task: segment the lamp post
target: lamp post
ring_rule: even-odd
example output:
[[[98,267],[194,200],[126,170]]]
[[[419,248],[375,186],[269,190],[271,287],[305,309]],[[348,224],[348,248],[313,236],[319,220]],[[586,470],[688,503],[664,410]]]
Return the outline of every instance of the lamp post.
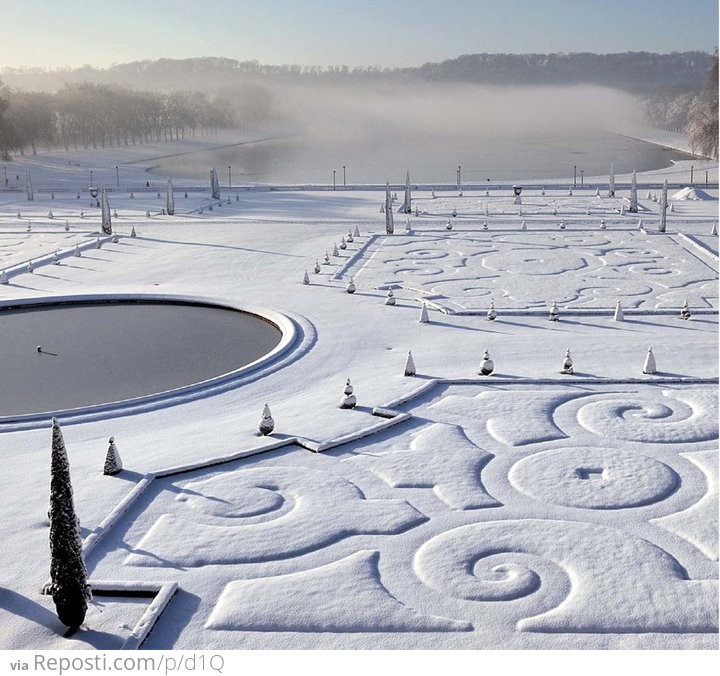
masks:
[[[232,187],[231,174],[231,166],[228,166],[228,187],[230,188]]]
[[[457,188],[459,192],[461,189],[461,165],[458,165],[457,174]]]
[[[116,171],[116,184],[118,188],[120,187],[119,176],[119,167],[117,166],[115,167]]]
[[[584,186],[584,170],[582,170],[580,171],[581,177],[581,187]]]
[[[6,188],[8,184],[7,171],[7,167],[5,166],[3,167],[4,173],[5,186]]]
[[[336,188],[336,170],[333,170],[333,190],[337,189]]]
[[[694,166],[691,165],[690,170],[690,183],[693,184],[694,180],[693,181],[694,171]]]
[[[575,166],[574,164],[573,184],[573,187],[576,187],[577,167],[576,164]]]
[[[90,186],[93,186],[93,172],[94,171],[90,170]]]
[[[343,165],[343,186],[346,187],[346,167],[347,166]]]

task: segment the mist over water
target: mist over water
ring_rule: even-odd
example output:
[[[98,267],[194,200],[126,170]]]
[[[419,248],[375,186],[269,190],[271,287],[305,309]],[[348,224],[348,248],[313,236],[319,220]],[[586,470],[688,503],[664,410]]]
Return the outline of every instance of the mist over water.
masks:
[[[345,88],[341,86],[291,87],[274,92],[285,123],[288,136],[163,160],[152,172],[204,179],[210,166],[232,167],[233,183],[332,183],[343,184],[343,165],[347,183],[403,182],[408,169],[413,183],[454,183],[460,165],[463,182],[573,178],[573,167],[577,167],[577,176],[607,175],[611,161],[618,173],[659,168],[684,155],[617,135],[643,121],[638,101],[629,94],[598,86],[548,87],[493,87],[461,84],[409,83],[393,86]]]

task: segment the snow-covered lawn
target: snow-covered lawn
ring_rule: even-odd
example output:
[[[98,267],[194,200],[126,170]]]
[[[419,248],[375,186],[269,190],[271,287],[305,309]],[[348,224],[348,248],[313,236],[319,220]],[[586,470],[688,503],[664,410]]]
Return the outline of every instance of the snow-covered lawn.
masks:
[[[199,297],[237,308],[260,308],[287,316],[298,336],[278,361],[223,387],[199,387],[189,395],[91,413],[50,411],[45,420],[0,419],[3,546],[0,552],[0,648],[242,648],[716,648],[718,627],[717,279],[717,188],[704,188],[707,198],[674,202],[666,234],[655,231],[660,212],[639,175],[640,214],[620,213],[626,190],[611,199],[588,187],[569,196],[567,186],[524,191],[521,214],[510,190],[413,194],[420,215],[395,216],[395,235],[386,236],[380,191],[222,191],[222,203],[176,183],[174,217],[162,215],[165,191],[157,177],[146,191],[141,164],[109,198],[119,241],[95,249],[100,219],[80,181],[59,180],[60,160],[42,157],[32,163],[35,200],[27,202],[24,192],[0,192],[0,265],[10,284],[0,286],[0,302],[106,294]],[[55,412],[63,428],[94,597],[83,628],[67,639],[50,599],[39,593],[49,574],[47,517],[51,415]],[[116,476],[102,476],[103,462],[112,435],[125,467]],[[110,184],[118,159],[109,148],[84,166],[106,166]],[[257,424],[267,401],[276,424],[272,436],[259,436]],[[349,377],[359,404],[352,411],[338,408]],[[492,376],[477,375],[485,349],[495,363]],[[658,373],[642,374],[648,347],[653,347]],[[11,367],[0,342],[0,387]],[[418,375],[402,375],[411,349]],[[569,348],[575,373],[559,373]],[[546,319],[551,302],[558,301],[560,321]],[[491,323],[485,316],[492,298],[499,316]],[[624,322],[613,319],[617,299],[624,309]],[[693,317],[679,318],[686,297]],[[418,322],[424,300],[430,322]],[[332,253],[357,227],[359,235]],[[351,276],[358,290],[344,291]],[[384,303],[392,289],[397,304]]]

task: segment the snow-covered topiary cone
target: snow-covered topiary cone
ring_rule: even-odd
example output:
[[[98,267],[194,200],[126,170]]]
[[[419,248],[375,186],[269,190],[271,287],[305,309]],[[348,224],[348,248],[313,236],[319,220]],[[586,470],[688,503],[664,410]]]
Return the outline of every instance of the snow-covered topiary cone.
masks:
[[[113,209],[113,217],[117,219],[118,218],[118,214],[116,209]]]
[[[29,261],[26,269],[28,273],[33,273],[34,271],[34,267],[32,263],[32,261]]]
[[[489,206],[486,202],[485,207],[485,216],[488,217],[489,215]]]
[[[148,210],[146,210],[146,217],[149,218],[150,218],[150,211]],[[212,210],[212,206],[209,206],[209,210]]]
[[[303,276],[302,283],[306,285],[310,285],[310,281],[307,269],[306,269]]]
[[[523,219],[520,229],[524,231],[527,230],[527,225],[525,220]]]
[[[3,285],[8,285],[9,283],[9,279],[6,272],[3,270],[0,274],[0,284]]]
[[[350,379],[348,377],[344,391],[344,396],[340,403],[339,407],[342,409],[351,409],[355,407],[357,402],[353,387],[350,383]]]
[[[605,230],[606,228],[606,223],[604,219],[601,219],[600,225],[600,229]]]
[[[394,296],[394,293],[392,289],[388,290],[387,295],[385,301],[385,305],[392,306],[396,305],[396,300]]]
[[[641,218],[638,219],[637,228],[635,228],[639,231],[643,231],[644,229],[643,219]]]
[[[103,475],[114,475],[120,472],[123,468],[123,464],[114,442],[114,437],[110,437],[108,450],[107,452],[103,470]]]
[[[62,434],[57,419],[52,418],[52,431],[50,495],[50,505],[48,514],[50,522],[50,583],[42,592],[52,595],[59,620],[72,629],[77,629],[83,623],[87,609],[87,603],[92,597],[82,550],[82,539],[80,533],[80,524],[75,511],[68,458]]]
[[[488,228],[488,224],[487,222],[483,222],[483,230],[486,231],[490,228]]]
[[[564,359],[562,365],[561,374],[574,374],[572,359],[570,353],[569,347],[566,351]]]
[[[80,218],[83,219],[84,219],[85,213],[84,215],[84,210],[81,210],[80,213]]]
[[[53,256],[52,263],[56,265],[58,265],[60,264],[60,260],[56,251],[55,253],[54,251]]]
[[[561,219],[560,224],[559,226],[561,230],[564,230],[566,227],[564,220]]]
[[[491,299],[489,308],[486,316],[488,320],[492,321],[496,319],[497,317],[497,312],[494,306],[494,300]]]
[[[652,195],[650,191],[648,191],[646,197],[646,199],[650,200],[652,199]]]
[[[655,358],[651,346],[648,350],[643,368],[643,374],[656,374],[657,370]]]
[[[404,369],[404,376],[411,377],[416,375],[416,367],[412,355],[411,351],[408,351]]]
[[[341,236],[341,239],[339,247],[341,250],[345,250],[347,249],[347,245],[344,236]]]
[[[429,323],[429,318],[427,308],[425,303],[423,301],[421,308],[419,319],[419,323]]]
[[[573,196],[573,192],[571,187],[568,191],[568,196]]]
[[[555,205],[553,208],[553,212],[552,212],[555,217],[558,213],[557,207]]]
[[[687,299],[685,299],[684,303],[681,309],[680,314],[681,318],[685,320],[689,320],[691,317],[691,313],[690,313]]]
[[[330,263],[330,257],[328,252],[326,251],[324,255],[324,263],[322,264],[329,265]]]
[[[436,196],[434,190],[432,190],[431,193],[431,199],[436,199]]]
[[[350,277],[348,282],[346,286],[346,292],[349,294],[354,294],[356,290],[356,286],[354,282],[352,277]]]
[[[133,225],[131,229],[130,236],[132,238],[136,238],[137,236],[137,234],[134,225]]]
[[[338,248],[336,243],[334,243],[333,248],[332,254],[334,257],[338,257],[339,255],[339,253]]]
[[[96,240],[96,249],[101,249],[102,245],[101,241],[99,237],[97,237]]]
[[[314,269],[314,273],[316,274],[320,273],[321,269],[318,261],[316,258]]]
[[[73,254],[76,257],[81,257],[81,255],[82,255],[78,244],[77,243]]]
[[[65,224],[65,230],[66,232],[70,230],[69,222],[66,219]]]
[[[620,206],[620,208],[619,212],[621,216],[624,216],[625,212],[625,206],[624,204]]]
[[[522,216],[523,214],[522,208],[519,208],[517,212],[517,214],[518,216]]]
[[[446,227],[447,230],[452,230],[452,226],[453,227],[451,222],[448,218],[448,220],[445,227]]]
[[[479,374],[487,376],[493,372],[494,368],[494,363],[489,355],[489,351],[486,349],[484,352],[483,359],[480,366]]]
[[[132,199],[134,199],[134,193],[132,192],[130,192],[129,198]]]
[[[710,235],[716,235],[718,234],[717,223],[713,223],[713,224],[711,228]]]
[[[354,234],[353,232],[354,237],[361,237],[358,225],[356,223],[354,230]]]
[[[554,300],[550,309],[548,319],[551,321],[559,321],[559,311],[556,300],[555,302]]]
[[[616,305],[613,317],[614,321],[624,321],[624,316],[623,309],[621,305],[621,302],[618,298]]]
[[[275,424],[270,411],[269,407],[267,403],[265,403],[258,426],[260,434],[264,436],[272,433],[274,429]]]
[[[600,191],[598,187],[595,194],[597,198],[598,197],[601,197]]]
[[[385,213],[385,207],[384,203],[381,203],[380,209],[380,213]]]
[[[32,223],[28,222],[26,230],[27,232],[31,232],[32,229],[31,224]]]
[[[52,210],[49,210],[48,215],[48,219],[51,219],[51,221],[54,217]]]

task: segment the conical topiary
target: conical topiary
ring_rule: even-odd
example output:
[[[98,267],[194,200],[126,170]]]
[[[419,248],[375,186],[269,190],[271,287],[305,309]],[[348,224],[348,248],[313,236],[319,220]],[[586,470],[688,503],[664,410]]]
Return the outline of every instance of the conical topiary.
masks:
[[[412,355],[411,351],[408,351],[407,357],[405,363],[404,372],[404,376],[409,377],[416,375],[416,367]]]
[[[330,264],[330,257],[328,252],[326,251],[324,255],[324,260],[323,264],[328,265]]]
[[[314,269],[314,273],[316,274],[320,273],[321,269],[319,263],[316,258]]]
[[[357,402],[353,387],[350,383],[350,379],[348,377],[344,391],[344,396],[340,403],[339,407],[342,409],[351,409],[355,407]]]
[[[425,303],[423,301],[421,308],[421,310],[419,318],[419,323],[429,323],[429,318],[427,308]]]
[[[55,253],[54,251],[53,256],[52,263],[56,265],[58,265],[60,264],[60,260],[56,251]]]
[[[360,237],[360,233],[358,225],[356,223],[353,234],[355,238],[356,237]]]
[[[356,290],[356,286],[354,282],[352,277],[350,277],[348,282],[346,286],[346,292],[349,294],[354,294]]]
[[[523,219],[520,229],[524,231],[527,230],[527,225],[525,219]]]
[[[684,303],[681,309],[680,314],[681,318],[685,320],[689,320],[691,317],[691,313],[690,313],[687,299],[685,299]]]
[[[65,224],[65,230],[66,232],[70,230],[69,222],[66,219]]]
[[[563,374],[570,374],[570,375],[574,373],[573,366],[573,362],[570,353],[569,347],[566,351],[565,356],[563,360],[561,372]]]
[[[497,317],[497,312],[494,305],[494,300],[491,299],[489,308],[486,316],[488,320],[492,321],[496,319]]]
[[[657,370],[655,358],[651,346],[648,350],[643,368],[643,374],[656,374]]]
[[[32,261],[29,261],[26,268],[28,273],[33,273],[34,271],[34,267]]]
[[[81,257],[82,255],[81,251],[78,244],[77,243],[73,255],[76,257]]]
[[[137,234],[134,225],[133,225],[131,229],[130,236],[132,238],[136,238],[137,236]]]
[[[271,434],[274,429],[275,424],[270,411],[269,407],[267,403],[265,403],[259,423],[259,431],[262,436]]]
[[[48,215],[48,219],[52,220],[54,217],[52,210],[49,210]]]
[[[114,475],[120,472],[123,468],[123,464],[114,441],[114,437],[109,437],[109,445],[105,460],[103,471],[103,475]]]
[[[8,285],[9,283],[9,279],[4,269],[0,274],[0,284],[4,285]]]
[[[334,243],[333,248],[332,254],[334,257],[338,257],[339,255],[339,253],[338,248],[336,243]]]
[[[303,276],[302,283],[306,285],[310,285],[310,281],[307,269],[306,269]]]
[[[57,419],[52,418],[51,478],[50,485],[50,508],[48,513],[50,522],[50,586],[43,591],[52,595],[60,621],[72,629],[76,629],[83,623],[87,609],[87,604],[91,597],[83,555],[79,524],[74,508],[68,460],[63,438]]]
[[[614,321],[624,321],[624,316],[623,309],[621,305],[621,302],[618,298],[616,305],[613,317]]]
[[[548,319],[551,321],[559,321],[559,311],[556,300],[555,302],[554,300],[550,309]]]
[[[392,306],[396,305],[396,300],[394,296],[394,293],[392,289],[388,290],[387,295],[385,301],[385,305]]]
[[[99,237],[97,237],[96,240],[96,249],[101,249],[102,245],[102,243]]]
[[[717,223],[713,223],[713,224],[711,228],[710,235],[716,235],[718,234]]]
[[[486,349],[484,352],[483,359],[480,366],[479,374],[485,376],[489,375],[493,372],[494,368],[494,363],[489,355],[489,351]]]

